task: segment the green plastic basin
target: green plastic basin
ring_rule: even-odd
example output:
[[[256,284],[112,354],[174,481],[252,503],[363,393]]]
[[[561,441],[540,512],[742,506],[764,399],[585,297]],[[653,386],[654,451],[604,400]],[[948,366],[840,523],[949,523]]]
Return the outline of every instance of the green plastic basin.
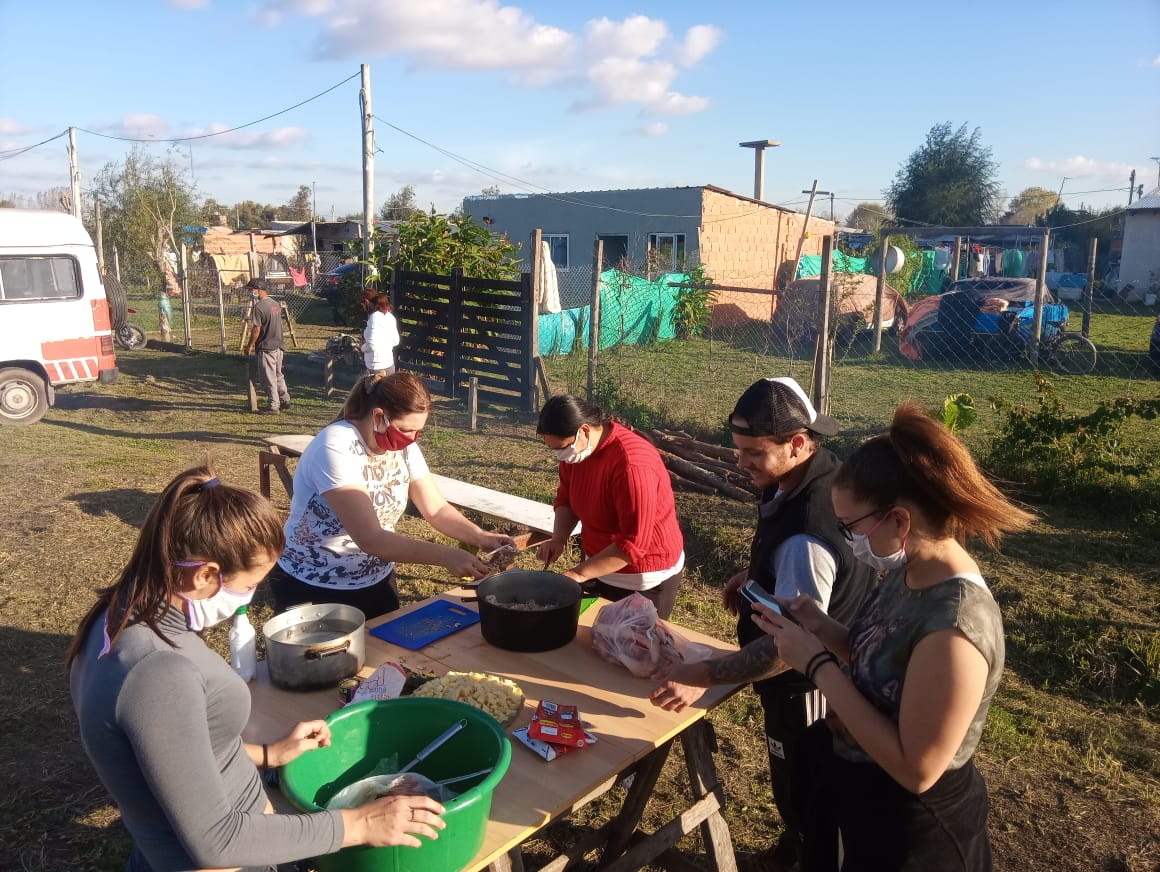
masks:
[[[445,804],[446,827],[435,841],[421,837],[422,847],[350,848],[314,860],[319,872],[455,872],[468,864],[482,847],[494,790],[510,766],[511,744],[499,723],[487,713],[463,703],[433,698],[404,698],[349,705],[326,718],[332,732],[332,746],[310,751],[282,767],[281,788],[287,799],[298,809],[309,812],[320,810],[342,788],[372,773],[383,758],[397,754],[397,766],[405,765],[415,754],[456,721],[466,718],[467,726],[411,770],[436,781],[492,767],[492,772],[474,784],[467,782],[451,786],[462,793]]]

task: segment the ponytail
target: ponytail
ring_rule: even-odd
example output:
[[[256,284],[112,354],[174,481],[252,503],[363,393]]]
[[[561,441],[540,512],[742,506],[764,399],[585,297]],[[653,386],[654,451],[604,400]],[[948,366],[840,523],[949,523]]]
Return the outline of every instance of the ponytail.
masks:
[[[977,538],[996,548],[1004,533],[1026,529],[1034,521],[1034,515],[1016,506],[986,479],[965,446],[941,424],[926,414],[916,402],[908,401],[898,406],[888,432],[863,444],[843,464],[834,478],[834,486],[848,489],[858,501],[881,506],[903,501],[911,502],[931,524],[936,535],[953,537],[961,543],[967,538]]]
[[[180,586],[180,574],[174,563],[197,557],[217,562],[225,576],[256,567],[264,556],[281,554],[285,543],[281,518],[271,502],[248,489],[221,483],[208,465],[183,472],[169,483],[148,512],[129,561],[114,584],[98,591],[98,600],[81,621],[67,654],[70,665],[82,648],[89,633],[100,615],[108,610],[108,628],[111,641],[131,623],[144,622],[163,638],[158,624]]]

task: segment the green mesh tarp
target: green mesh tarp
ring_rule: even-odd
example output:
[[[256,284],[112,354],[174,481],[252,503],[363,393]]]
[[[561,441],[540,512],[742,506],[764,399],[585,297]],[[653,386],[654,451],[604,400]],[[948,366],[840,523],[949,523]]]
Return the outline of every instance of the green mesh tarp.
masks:
[[[632,345],[646,344],[675,337],[672,314],[679,288],[670,287],[670,283],[689,282],[688,276],[674,273],[666,274],[652,280],[609,269],[601,274],[600,348],[604,349],[623,344]],[[539,355],[570,354],[578,341],[583,348],[588,348],[590,305],[551,314],[541,314],[538,321]]]
[[[862,257],[850,257],[839,251],[833,251],[833,271],[844,273],[858,273],[869,274],[873,272],[868,258]],[[803,255],[800,261],[796,278],[802,278],[815,277],[821,275],[821,255]]]

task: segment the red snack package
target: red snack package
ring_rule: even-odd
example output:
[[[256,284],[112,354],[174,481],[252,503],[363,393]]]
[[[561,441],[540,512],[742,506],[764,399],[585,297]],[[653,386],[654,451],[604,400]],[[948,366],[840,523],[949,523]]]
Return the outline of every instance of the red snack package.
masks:
[[[528,729],[528,737],[558,745],[580,748],[587,746],[590,742],[583,728],[577,706],[563,705],[548,701],[541,701],[538,705]]]

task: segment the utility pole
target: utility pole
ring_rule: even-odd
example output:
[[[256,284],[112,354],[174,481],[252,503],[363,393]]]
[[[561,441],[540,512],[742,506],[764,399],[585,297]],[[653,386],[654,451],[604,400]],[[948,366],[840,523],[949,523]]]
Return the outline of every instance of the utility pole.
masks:
[[[835,194],[832,192],[829,193],[830,201],[830,219],[833,223],[835,219],[834,202]]]
[[[1158,175],[1157,184],[1160,187],[1160,156],[1154,156],[1149,158],[1157,163]]]
[[[70,126],[69,131],[70,182],[71,188],[71,211],[74,217],[81,219],[81,202],[80,179],[76,143],[75,128]]]
[[[818,190],[815,191],[811,190],[802,190],[801,193],[806,194],[814,194],[822,196],[829,196],[831,205],[830,214],[830,220],[833,221],[834,213],[834,209],[833,204],[835,196],[833,192]],[[816,180],[815,182],[815,189],[816,187]]]
[[[764,202],[764,150],[768,147],[778,147],[781,143],[771,140],[740,142],[739,147],[754,149],[755,172],[754,177],[754,199]]]
[[[1135,187],[1136,172],[1134,168],[1130,174],[1128,205],[1132,205],[1133,194]]]
[[[801,259],[804,242],[807,233],[808,223],[812,213],[812,208],[817,191],[817,181],[815,178],[810,191],[804,191],[801,193],[809,193],[810,197],[804,219],[795,257],[793,270],[789,277],[788,281],[794,281],[796,278]]]
[[[372,255],[374,223],[373,179],[374,155],[374,132],[371,90],[370,70],[368,64],[361,64],[360,108],[362,129],[363,205],[366,240],[364,251],[364,258],[368,259]]]
[[[102,278],[105,274],[105,269],[106,265],[105,260],[103,244],[103,221],[99,198],[94,195],[95,217],[96,244],[98,264]]]
[[[316,225],[317,221],[316,214],[316,183],[312,181],[311,230],[312,246],[315,262],[314,269],[317,270],[318,266],[318,255]]]

